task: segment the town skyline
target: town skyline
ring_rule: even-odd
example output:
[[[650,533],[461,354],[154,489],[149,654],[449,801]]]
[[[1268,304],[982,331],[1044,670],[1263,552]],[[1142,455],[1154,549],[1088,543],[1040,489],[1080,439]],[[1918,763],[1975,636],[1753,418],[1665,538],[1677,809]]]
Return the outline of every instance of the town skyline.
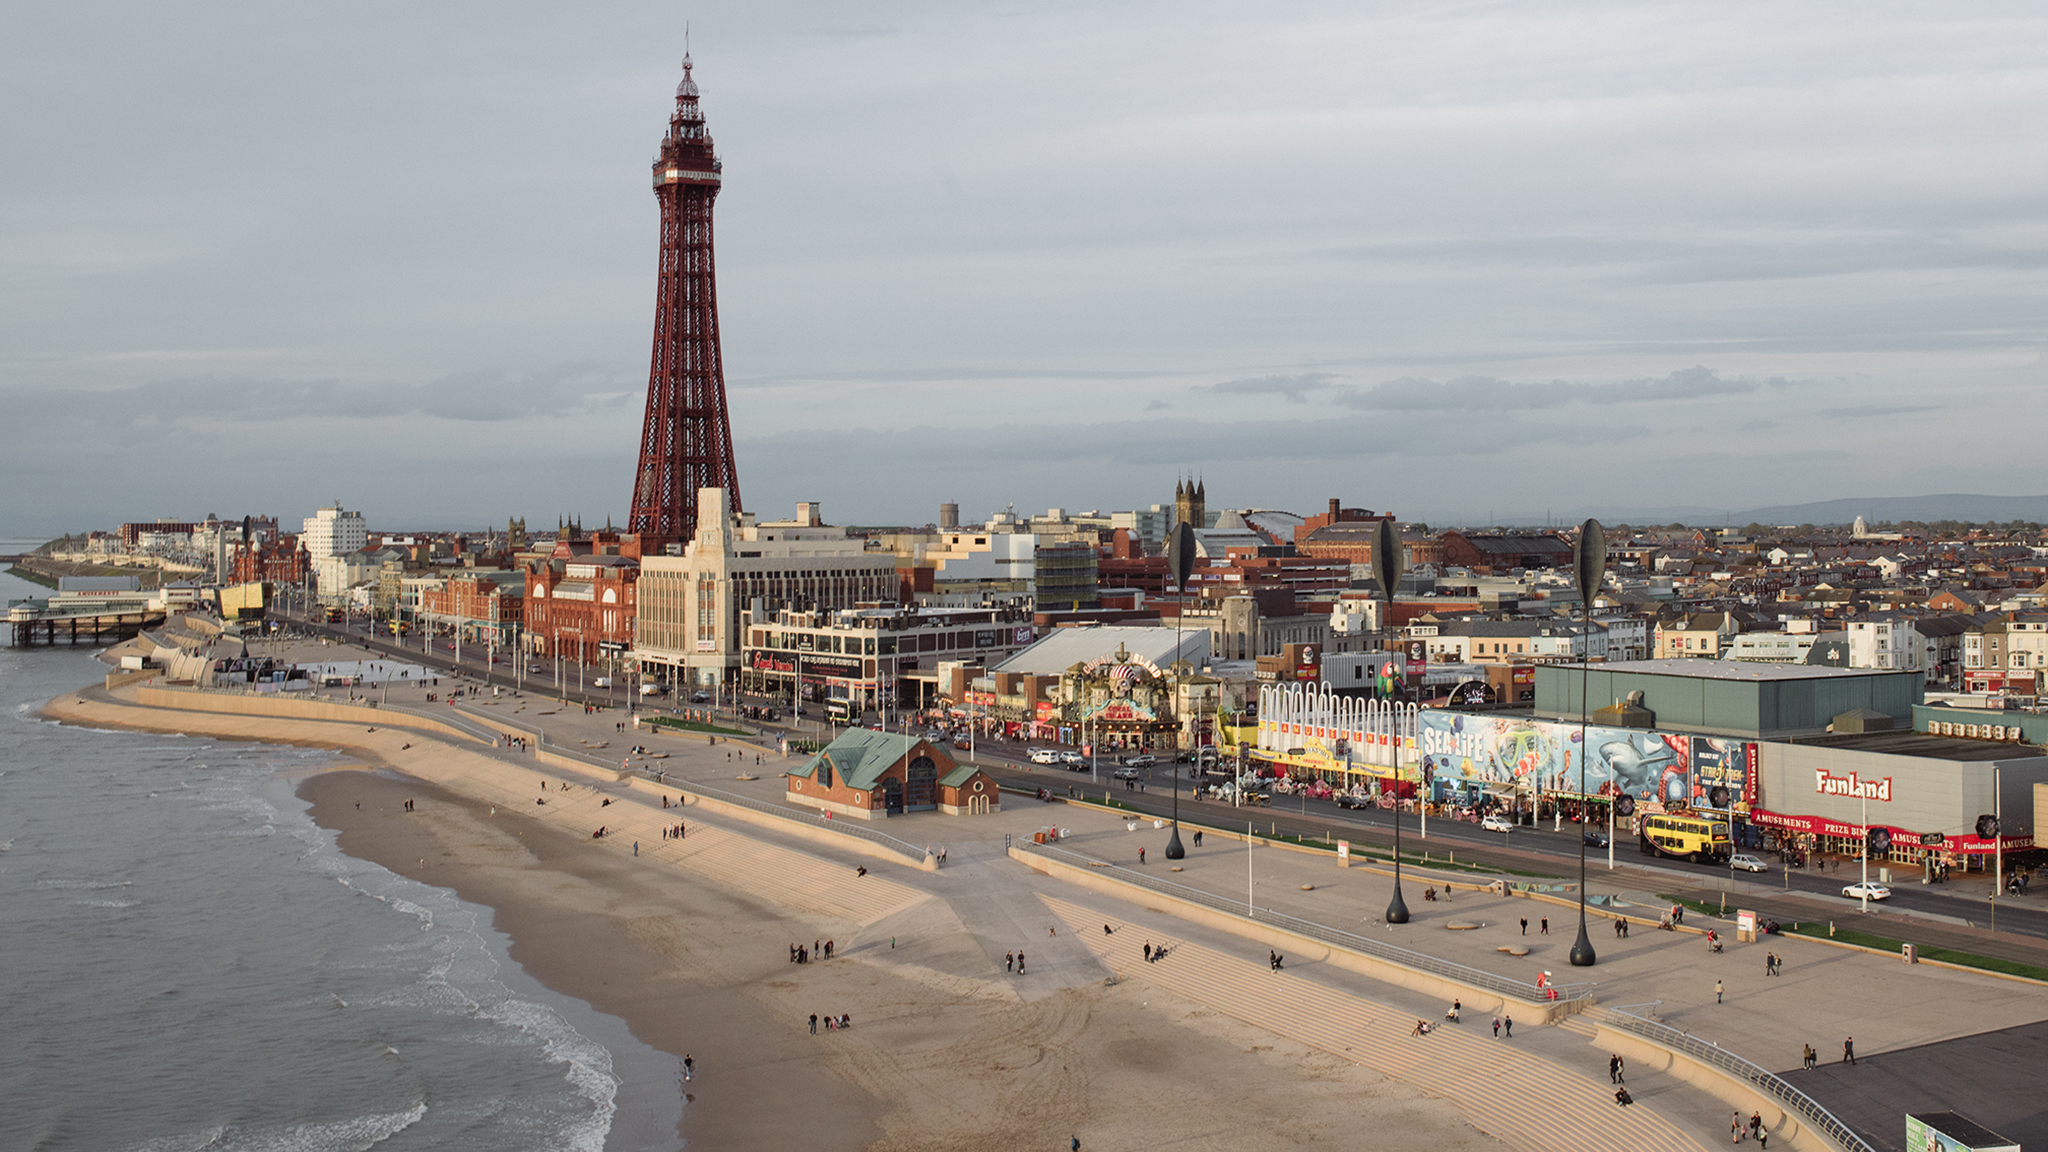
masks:
[[[1820,7],[1770,17],[1669,7],[1652,23],[1591,3],[1549,13],[1310,6],[1257,22],[1219,8],[1170,22],[1143,5],[1050,18],[888,8],[858,28],[804,5],[693,16],[698,78],[726,166],[719,286],[738,461],[751,507],[825,496],[842,522],[892,522],[945,498],[971,508],[1140,506],[1162,499],[1160,476],[1199,471],[1233,507],[1286,507],[1330,493],[1432,522],[1701,518],[1805,500],[2039,490],[2023,473],[1972,462],[2023,458],[2041,408],[2037,170],[1971,126],[2038,124],[2043,70],[2020,50],[2039,17],[1989,4],[1928,24]],[[487,27],[458,14],[415,14],[388,25],[296,13],[249,25],[218,11],[180,22],[138,7],[109,40],[61,10],[34,14],[18,37],[7,136],[23,161],[0,195],[9,210],[8,447],[8,531],[32,535],[133,518],[142,461],[164,449],[236,463],[151,476],[150,495],[168,515],[224,510],[252,474],[282,503],[313,507],[337,492],[390,523],[481,523],[558,508],[626,521],[634,427],[645,386],[656,215],[643,172],[680,70],[682,28],[650,7],[567,20],[513,7]],[[158,180],[147,200],[94,176],[112,139]],[[316,138],[333,163],[308,185],[303,141]]]

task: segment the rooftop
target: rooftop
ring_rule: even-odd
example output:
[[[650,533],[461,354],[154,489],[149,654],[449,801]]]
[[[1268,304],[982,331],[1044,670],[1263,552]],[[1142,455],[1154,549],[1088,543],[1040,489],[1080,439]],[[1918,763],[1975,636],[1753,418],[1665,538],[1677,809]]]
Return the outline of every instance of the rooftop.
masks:
[[[1907,730],[1833,734],[1799,739],[1797,743],[1856,751],[1909,756],[1961,762],[1985,762],[2048,755],[2048,749],[2022,744],[1932,736]]]
[[[1855,669],[1796,664],[1766,664],[1691,658],[1674,658],[1615,662],[1597,666],[1597,670],[1606,672],[1672,676],[1690,679],[1711,679],[1735,681],[1778,681],[1815,680],[1897,675],[1896,671],[1869,669]]]

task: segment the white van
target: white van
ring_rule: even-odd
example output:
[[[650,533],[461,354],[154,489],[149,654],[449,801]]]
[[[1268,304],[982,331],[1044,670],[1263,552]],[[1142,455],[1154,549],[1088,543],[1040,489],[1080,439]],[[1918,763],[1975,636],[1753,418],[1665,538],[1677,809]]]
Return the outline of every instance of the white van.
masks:
[[[1047,749],[1031,749],[1028,754],[1029,761],[1036,764],[1057,764],[1061,762],[1061,756],[1057,750]]]
[[[643,698],[656,697],[664,694],[668,690],[662,685],[655,682],[648,682],[640,685],[640,694]]]

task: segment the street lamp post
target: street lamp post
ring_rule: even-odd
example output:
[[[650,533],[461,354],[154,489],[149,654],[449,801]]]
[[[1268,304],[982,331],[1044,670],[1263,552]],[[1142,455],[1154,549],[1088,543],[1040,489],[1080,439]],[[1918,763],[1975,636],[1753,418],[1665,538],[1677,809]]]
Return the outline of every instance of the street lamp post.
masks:
[[[1575,575],[1581,598],[1581,611],[1585,634],[1582,638],[1581,737],[1579,742],[1580,792],[1582,807],[1587,793],[1587,746],[1585,731],[1589,710],[1587,690],[1590,659],[1590,619],[1591,601],[1603,579],[1606,554],[1603,530],[1597,520],[1589,519],[1582,524],[1575,555]],[[1582,823],[1579,850],[1579,920],[1577,937],[1569,955],[1569,962],[1576,967],[1591,967],[1598,961],[1587,927],[1587,870],[1585,837]],[[1609,840],[1610,862],[1612,853],[1612,836]]]
[[[1393,760],[1394,880],[1393,893],[1384,918],[1389,925],[1409,922],[1410,913],[1402,893],[1400,792],[1402,743],[1398,720],[1400,714],[1398,710],[1390,713],[1389,731],[1393,738]],[[1390,515],[1378,522],[1371,551],[1372,566],[1387,601],[1387,615],[1383,622],[1391,622],[1397,582],[1402,566],[1400,534]]]
[[[1175,752],[1177,758],[1180,703],[1179,698],[1182,624],[1187,605],[1186,592],[1194,561],[1197,544],[1192,525],[1184,520],[1177,524],[1168,544],[1169,569],[1179,591],[1181,603],[1176,613],[1176,647],[1174,653],[1174,695],[1171,701],[1176,724]],[[1178,759],[1172,760],[1173,826],[1164,852],[1168,860],[1182,860],[1186,854],[1181,838],[1178,814]]]

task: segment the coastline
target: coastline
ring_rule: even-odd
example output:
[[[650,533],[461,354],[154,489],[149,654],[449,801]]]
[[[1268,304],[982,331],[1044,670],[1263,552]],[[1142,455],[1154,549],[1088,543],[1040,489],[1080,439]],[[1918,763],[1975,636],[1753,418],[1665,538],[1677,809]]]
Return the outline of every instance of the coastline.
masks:
[[[1075,1133],[1090,1147],[1218,1149],[1353,1147],[1362,1122],[1388,1152],[1506,1148],[1436,1091],[1244,1022],[1143,980],[1095,980],[1027,998],[1003,974],[1002,945],[966,929],[945,900],[915,889],[922,872],[885,865],[855,889],[852,868],[753,829],[692,816],[687,848],[649,842],[651,794],[617,795],[628,807],[597,814],[600,793],[627,791],[593,774],[546,808],[529,806],[537,781],[574,775],[485,754],[483,747],[422,731],[232,713],[157,710],[95,688],[56,697],[43,711],[50,720],[337,749],[363,768],[323,771],[300,784],[316,823],[336,831],[340,849],[488,908],[520,969],[550,989],[624,1021],[637,1040],[698,1067],[679,1129],[692,1147],[796,1146],[902,1152],[976,1146],[1062,1146]],[[789,943],[836,937],[841,959],[793,967],[786,961]],[[595,842],[579,830],[608,819],[621,830],[639,821],[642,859],[618,836]],[[849,1012],[852,1031],[808,1033],[809,1013]]]
[[[697,1071],[687,1086],[680,1135],[694,1147],[737,1147],[756,1141],[838,1150],[864,1148],[878,1133],[873,1121],[881,1104],[827,1075],[794,1033],[732,990],[731,977],[692,958],[701,950],[682,945],[679,922],[720,922],[732,917],[765,927],[779,920],[772,909],[735,907],[715,894],[682,888],[625,861],[590,853],[574,834],[468,799],[418,779],[365,771],[333,770],[309,776],[298,789],[316,823],[337,833],[340,850],[492,910],[492,926],[509,938],[509,957],[542,985],[625,1022],[635,1038],[679,1062],[692,1054]],[[759,1108],[748,1083],[771,1071],[779,1085],[802,1093],[808,1102],[802,1113]],[[770,933],[756,944],[769,949],[781,946]]]

